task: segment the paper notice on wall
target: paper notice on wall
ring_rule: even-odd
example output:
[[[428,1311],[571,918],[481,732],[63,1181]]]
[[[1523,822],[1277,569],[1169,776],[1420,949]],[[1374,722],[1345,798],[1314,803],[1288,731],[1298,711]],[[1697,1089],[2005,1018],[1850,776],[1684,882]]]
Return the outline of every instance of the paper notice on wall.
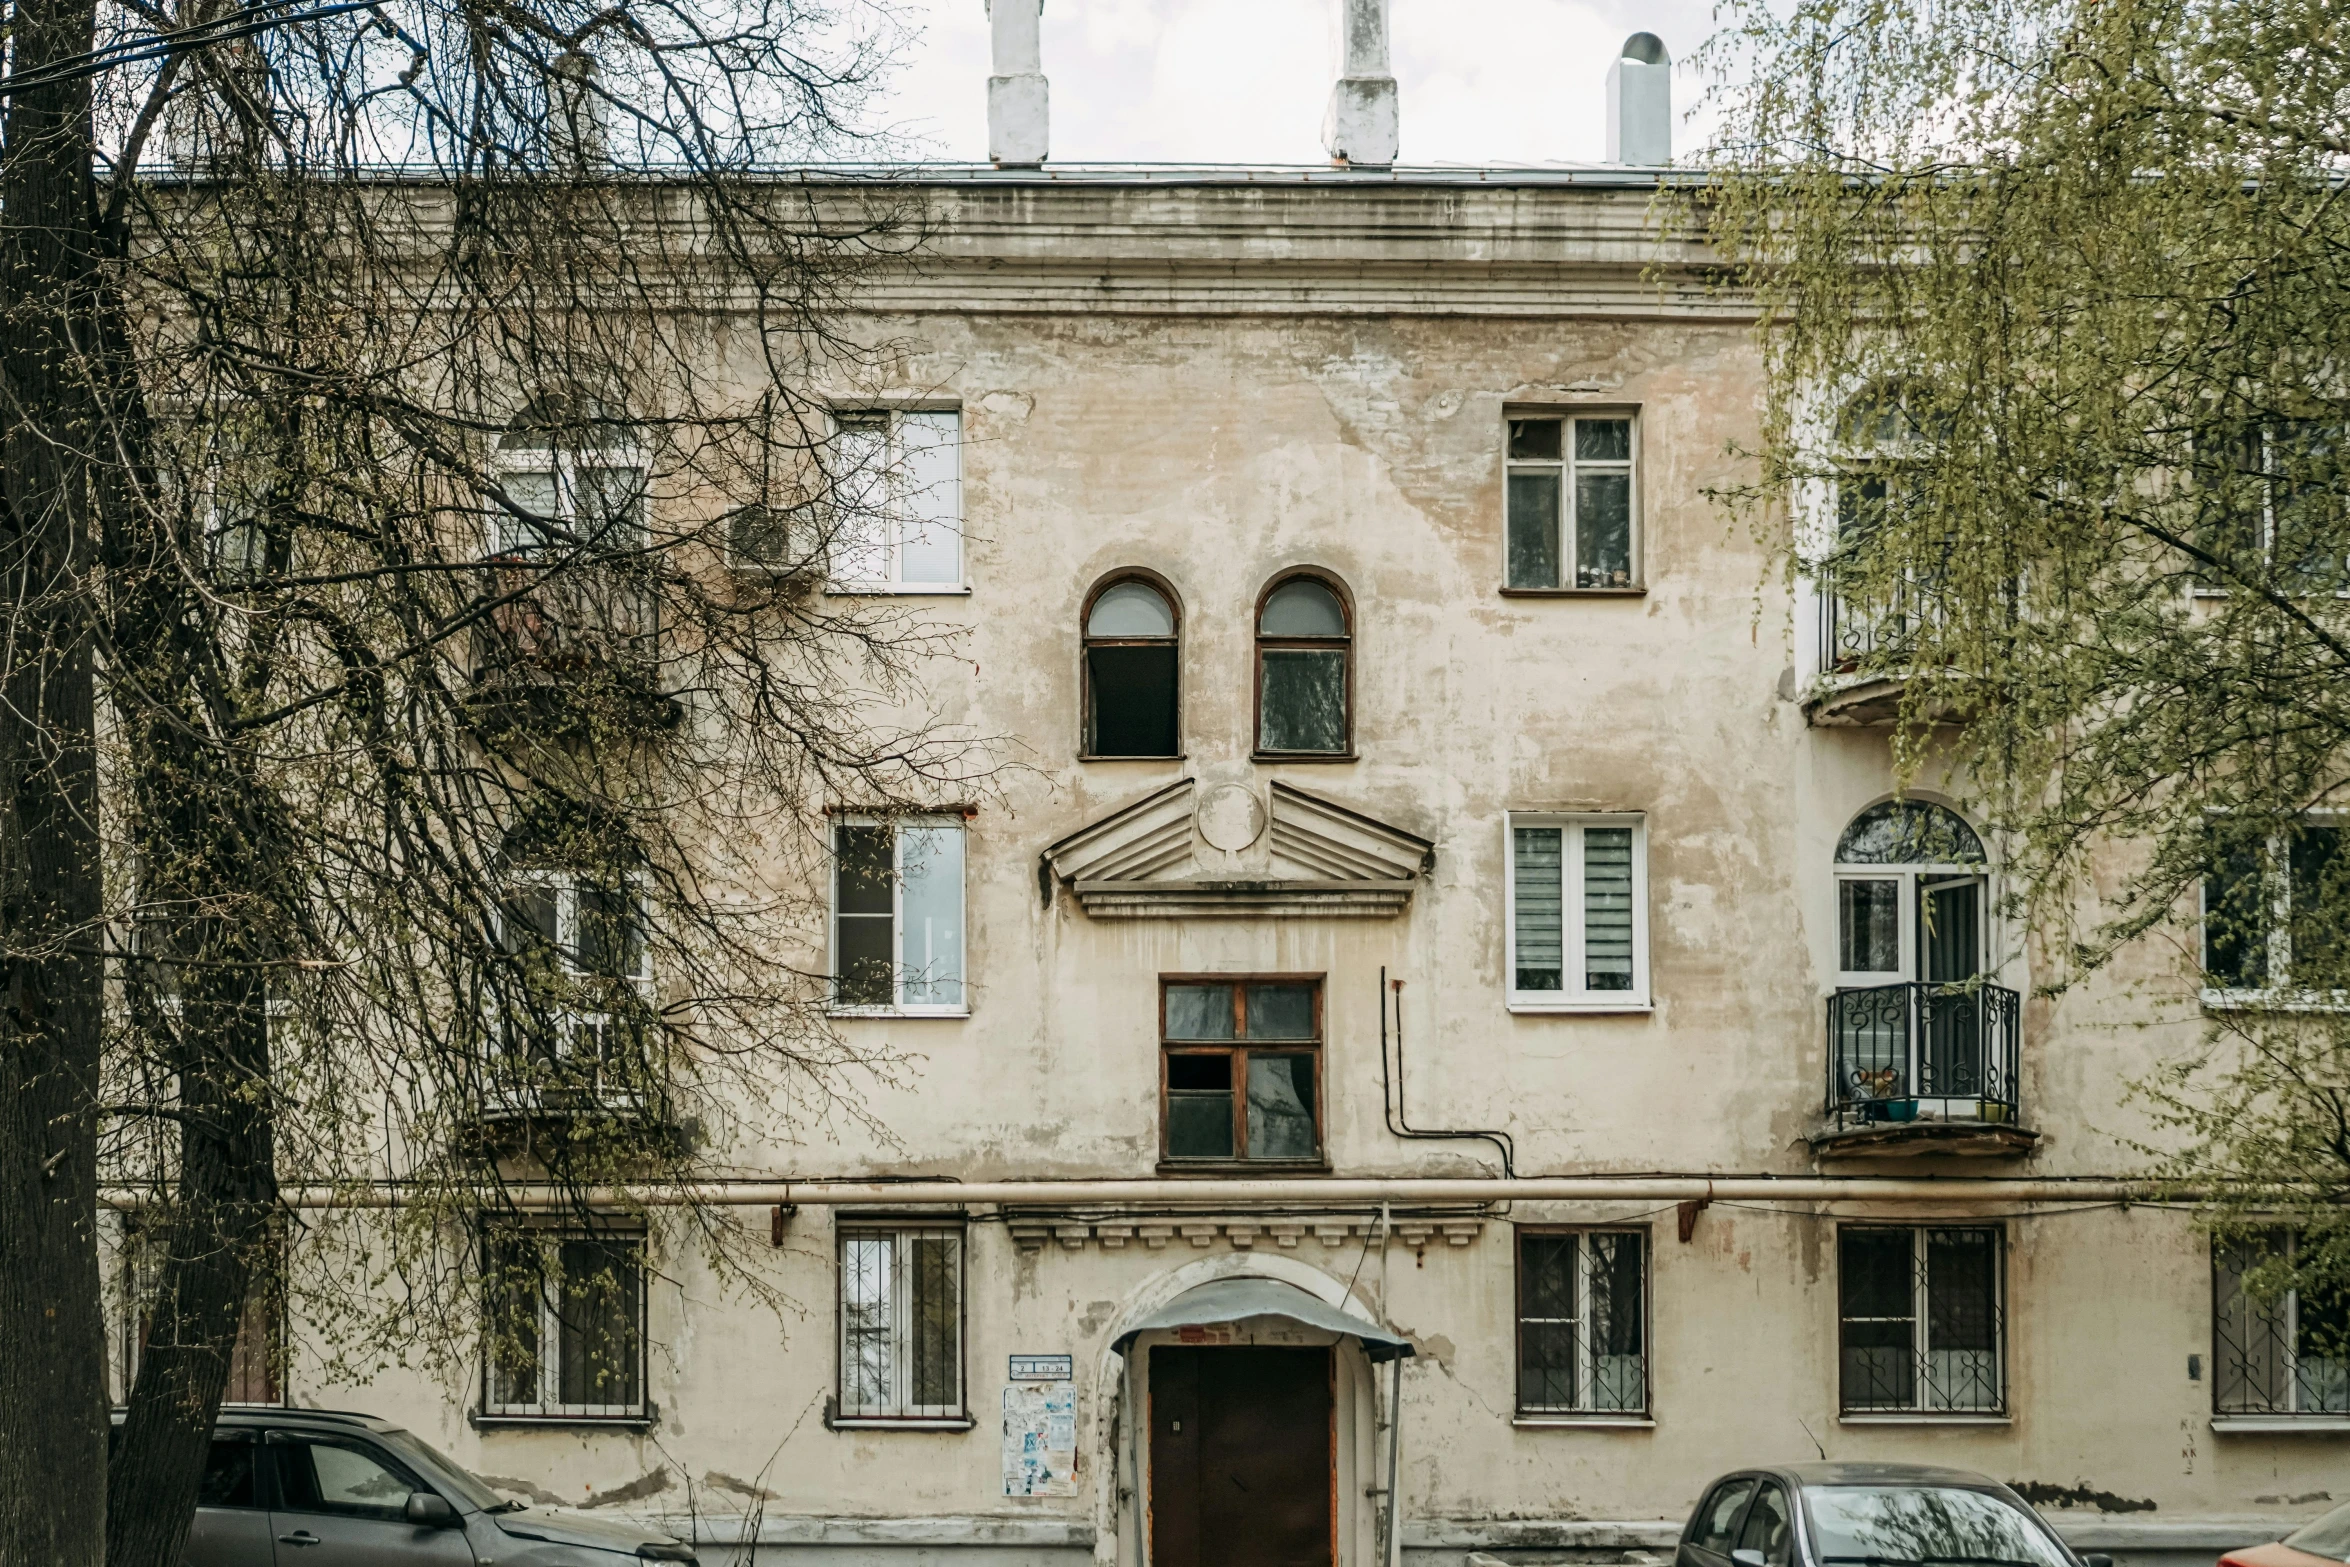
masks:
[[[1003,1483],[1006,1496],[1076,1496],[1076,1400],[1072,1381],[1011,1384],[1003,1390]]]

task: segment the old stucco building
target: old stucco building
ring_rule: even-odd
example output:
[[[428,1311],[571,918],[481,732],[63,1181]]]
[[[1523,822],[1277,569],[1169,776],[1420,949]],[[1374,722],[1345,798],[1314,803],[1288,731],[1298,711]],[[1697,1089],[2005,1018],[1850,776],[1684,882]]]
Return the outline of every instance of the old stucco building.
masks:
[[[1895,805],[1883,704],[1838,673],[1855,618],[1782,571],[1787,540],[1728,522],[1709,496],[1755,436],[1759,370],[1748,321],[1653,230],[1657,169],[1421,170],[1063,170],[1029,164],[920,172],[937,239],[924,266],[883,288],[866,328],[907,346],[892,386],[858,391],[840,422],[922,474],[920,517],[839,590],[900,594],[965,638],[935,694],[957,719],[1023,740],[1033,770],[968,815],[880,827],[842,818],[834,942],[842,1030],[915,1059],[908,1086],[870,1096],[895,1146],[844,1129],[764,1154],[776,1177],[1156,1183],[1026,1202],[804,1198],[777,1216],[777,1282],[806,1312],[788,1320],[723,1299],[688,1264],[650,1269],[629,1384],[591,1406],[561,1382],[307,1384],[295,1334],[291,1397],[396,1417],[479,1472],[539,1499],[661,1513],[714,1548],[752,1534],[784,1560],[960,1563],[1383,1559],[1391,1497],[1406,1561],[1609,1559],[1667,1542],[1720,1470],[1816,1454],[1950,1462],[2030,1486],[2078,1543],[2188,1562],[2339,1498],[2350,1418],[2338,1365],[2296,1354],[2291,1322],[2241,1308],[2183,1214],[2105,1201],[2097,1184],[2136,1168],[2128,1080],[2199,1034],[2196,984],[2167,947],[2060,1003],[2031,1000],[2032,940],[1996,917],[2000,861],[1948,779]],[[1041,135],[1042,78],[1016,58],[999,76],[1004,135]],[[1379,61],[1366,55],[1333,134],[1380,135]]]

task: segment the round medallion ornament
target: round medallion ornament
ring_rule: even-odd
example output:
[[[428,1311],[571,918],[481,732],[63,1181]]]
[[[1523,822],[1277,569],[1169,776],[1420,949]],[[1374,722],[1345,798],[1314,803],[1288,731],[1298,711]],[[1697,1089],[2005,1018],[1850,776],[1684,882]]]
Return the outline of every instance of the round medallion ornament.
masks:
[[[1200,794],[1195,810],[1195,818],[1202,838],[1212,847],[1227,852],[1239,852],[1254,843],[1265,829],[1266,815],[1260,799],[1252,789],[1237,783],[1222,783],[1206,789]]]

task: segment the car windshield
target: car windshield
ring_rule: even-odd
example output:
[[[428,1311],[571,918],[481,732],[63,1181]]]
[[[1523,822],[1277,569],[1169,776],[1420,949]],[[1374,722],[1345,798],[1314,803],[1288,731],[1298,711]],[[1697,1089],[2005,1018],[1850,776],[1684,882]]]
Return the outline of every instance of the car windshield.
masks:
[[[2287,1537],[2283,1543],[2296,1549],[2333,1560],[2350,1562],[2350,1503],[2328,1512]]]
[[[375,1433],[394,1451],[428,1469],[431,1477],[454,1491],[465,1504],[480,1512],[502,1507],[501,1499],[477,1478],[407,1430],[393,1429]]]
[[[1862,1564],[1866,1567],[1904,1567],[1908,1564],[1960,1564],[1964,1567],[2073,1567],[2068,1555],[2034,1518],[1989,1493],[1956,1487],[1831,1486],[1804,1488],[1803,1497],[1810,1521],[1816,1561],[1824,1564]]]

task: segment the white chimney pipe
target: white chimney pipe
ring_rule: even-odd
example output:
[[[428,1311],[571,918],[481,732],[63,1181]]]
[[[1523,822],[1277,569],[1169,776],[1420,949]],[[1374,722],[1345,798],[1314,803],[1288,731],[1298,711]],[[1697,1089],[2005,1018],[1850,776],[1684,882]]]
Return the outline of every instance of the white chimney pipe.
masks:
[[[1324,124],[1324,143],[1333,161],[1376,167],[1392,166],[1397,156],[1399,132],[1398,88],[1388,64],[1388,0],[1340,0],[1340,75],[1331,97]]]
[[[1041,0],[986,0],[991,23],[992,73],[988,83],[989,157],[998,165],[1035,166],[1044,163],[1048,150],[1049,108],[1047,80],[1041,69]]]
[[[1652,33],[1638,32],[1627,38],[1607,74],[1607,162],[1637,166],[1662,166],[1671,164],[1671,61],[1663,43]]]

